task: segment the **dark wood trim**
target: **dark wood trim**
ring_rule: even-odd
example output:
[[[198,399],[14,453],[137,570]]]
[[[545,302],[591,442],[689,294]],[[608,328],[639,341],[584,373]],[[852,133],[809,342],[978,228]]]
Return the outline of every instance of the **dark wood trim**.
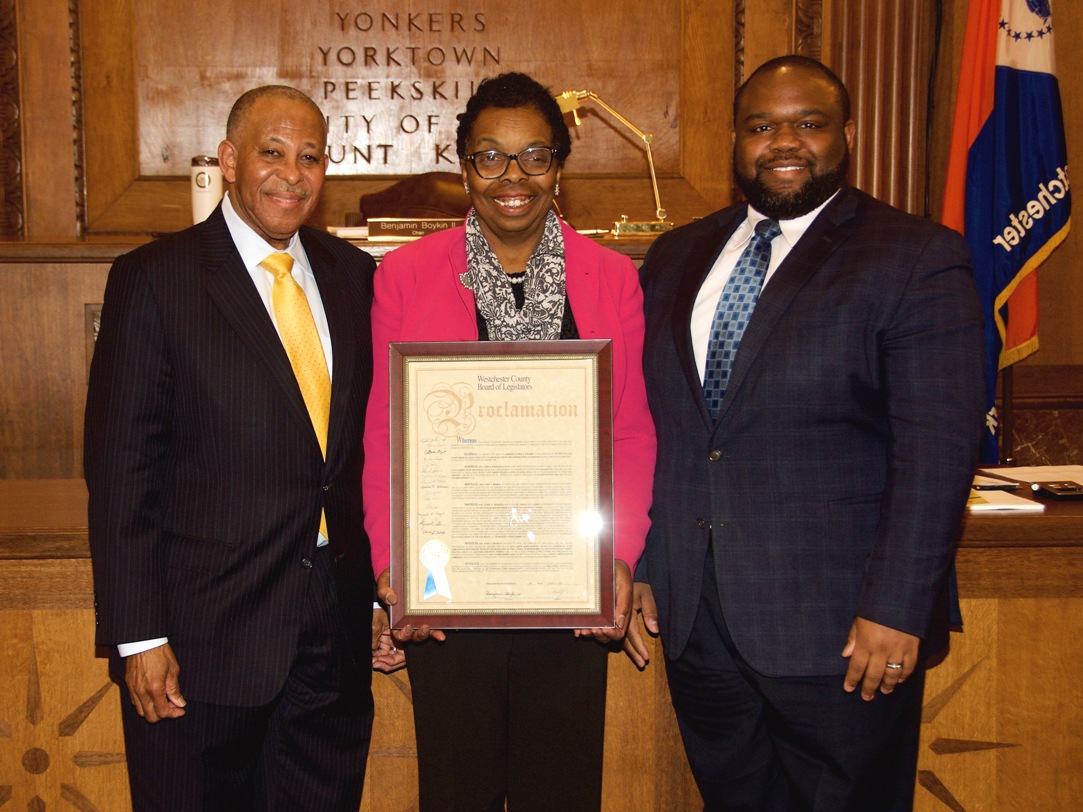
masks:
[[[820,61],[822,52],[822,19],[823,5],[822,0],[797,0],[795,7],[795,52]]]
[[[734,7],[734,93],[745,80],[745,27],[746,5],[745,0],[735,0]]]
[[[1083,365],[1072,364],[1056,365],[1026,364],[1014,364],[1014,384],[1013,405],[1016,410],[1070,410],[1083,409]]]
[[[0,480],[0,558],[68,557],[85,558],[90,554],[87,544],[87,493],[84,479],[15,480]],[[1044,512],[989,516],[969,514],[963,519],[960,550],[978,551],[985,550],[1037,550],[1055,548],[1075,550],[1083,554],[1083,501],[1062,501],[1044,500]],[[1083,579],[1078,585],[1083,590]]]
[[[99,237],[92,240],[46,241],[25,240],[21,241],[0,241],[0,263],[86,263],[111,262],[117,257],[148,241],[149,237],[145,239],[104,239]]]
[[[0,104],[0,215],[0,237],[16,237],[24,235],[24,212],[22,164],[22,135],[20,123],[22,103],[20,91],[17,16],[13,3],[6,3],[0,19]]]
[[[87,233],[87,201],[84,124],[82,66],[79,0],[69,0],[69,33],[71,53],[71,84],[72,90],[73,152],[76,196],[76,232],[81,235]]]

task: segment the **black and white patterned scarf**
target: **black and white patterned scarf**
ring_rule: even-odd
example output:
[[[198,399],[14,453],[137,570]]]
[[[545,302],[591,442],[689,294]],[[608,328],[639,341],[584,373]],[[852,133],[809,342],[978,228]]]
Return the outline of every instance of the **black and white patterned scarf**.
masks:
[[[566,297],[564,244],[559,221],[552,211],[548,213],[541,239],[528,260],[524,285],[525,301],[521,309],[517,309],[508,277],[480,228],[475,211],[471,209],[465,222],[467,265],[469,270],[461,276],[461,283],[474,292],[477,309],[485,320],[490,340],[555,340],[559,338]]]

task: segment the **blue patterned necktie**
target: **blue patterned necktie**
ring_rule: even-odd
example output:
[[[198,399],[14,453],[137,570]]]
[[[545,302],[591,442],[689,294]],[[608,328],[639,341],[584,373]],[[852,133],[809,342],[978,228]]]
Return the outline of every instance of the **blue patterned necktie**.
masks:
[[[758,298],[771,257],[771,241],[782,232],[777,220],[765,219],[756,224],[755,233],[739,258],[719,298],[711,329],[703,387],[707,408],[713,420],[717,418],[726,390],[736,352]]]

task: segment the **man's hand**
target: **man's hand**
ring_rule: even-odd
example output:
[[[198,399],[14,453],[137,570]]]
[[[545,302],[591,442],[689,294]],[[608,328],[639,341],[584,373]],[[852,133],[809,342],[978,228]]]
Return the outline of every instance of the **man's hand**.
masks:
[[[617,559],[614,563],[615,611],[614,617],[615,623],[614,627],[583,628],[575,630],[575,636],[593,636],[596,641],[603,644],[622,640],[625,635],[628,618],[631,610],[633,586],[631,574],[629,567],[624,561]]]
[[[446,640],[444,631],[431,629],[427,624],[416,629],[409,625],[407,625],[401,629],[389,629],[392,647],[396,648],[409,642],[420,643],[431,638],[440,641]],[[397,604],[397,595],[390,585],[390,579],[389,570],[384,569],[377,580],[377,597],[380,602],[388,606],[393,606]]]
[[[862,699],[872,701],[877,689],[884,694],[889,694],[914,671],[918,661],[920,638],[857,616],[852,624],[842,656],[850,659],[849,667],[844,679],[844,691],[853,692],[860,683]]]
[[[125,658],[125,679],[131,700],[139,715],[152,724],[164,719],[173,719],[184,715],[186,702],[180,691],[179,678],[180,668],[169,643]]]
[[[659,632],[657,617],[657,609],[652,590],[649,584],[636,582],[633,586],[633,597],[632,606],[633,616],[628,626],[627,635],[624,641],[624,651],[637,667],[641,670],[645,668],[649,661],[649,652],[636,620],[635,613],[641,615],[643,624],[647,631],[656,637]]]

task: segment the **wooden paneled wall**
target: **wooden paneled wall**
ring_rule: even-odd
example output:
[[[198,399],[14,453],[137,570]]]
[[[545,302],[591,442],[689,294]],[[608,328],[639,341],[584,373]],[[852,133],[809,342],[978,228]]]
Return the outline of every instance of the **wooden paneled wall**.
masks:
[[[670,171],[662,178],[663,201],[676,220],[689,219],[727,202],[733,194],[728,145],[733,85],[754,66],[776,54],[794,50],[820,56],[841,74],[851,90],[859,130],[851,174],[855,184],[915,213],[939,211],[966,10],[965,0],[944,0],[937,48],[935,2],[844,0],[742,0],[738,2],[673,0],[658,10],[680,18],[664,28],[676,42],[650,41],[645,47],[674,54],[655,63],[670,78],[643,85],[642,116],[656,108],[679,135],[666,146]],[[156,119],[154,111],[136,109],[135,4],[127,0],[18,0],[0,6],[0,45],[14,55],[0,89],[0,117],[10,118],[0,130],[0,178],[6,207],[0,221],[42,241],[84,229],[129,232],[127,239],[146,239],[146,232],[183,227],[189,216],[187,180],[140,174],[140,121]],[[99,302],[106,268],[96,263],[11,265],[19,252],[0,243],[4,296],[0,298],[0,374],[5,382],[0,398],[0,477],[76,476],[81,471],[81,412],[84,395],[85,305]],[[1041,268],[1042,313],[1041,350],[1023,363],[1045,372],[1021,378],[1015,396],[1024,407],[1031,402],[1027,381],[1041,379],[1041,396],[1071,385],[1064,373],[1083,363],[1083,322],[1076,314],[1083,290],[1079,227]],[[562,200],[574,223],[603,226],[619,213],[648,218],[654,208],[645,174],[571,171]],[[1070,161],[1083,150],[1083,58],[1063,33],[1057,41]],[[339,178],[329,181],[318,219],[335,223],[356,206],[358,191],[386,186],[391,178]],[[576,153],[604,168],[591,146],[605,122],[593,112],[576,133]],[[1083,5],[1060,1],[1055,7],[1058,33],[1083,29]],[[929,75],[934,55],[938,56],[931,118],[927,119]],[[590,65],[573,62],[569,75],[591,85]],[[672,80],[680,99],[664,97]],[[18,82],[10,82],[12,67],[18,68]],[[83,125],[88,110],[95,126]],[[609,139],[623,138],[607,126]],[[635,155],[635,144],[620,142]]]
[[[733,85],[756,65],[776,54],[794,50],[820,56],[840,73],[851,89],[859,129],[851,174],[855,184],[915,213],[939,211],[966,11],[966,1],[848,0],[669,0],[656,11],[679,19],[658,27],[671,41],[650,36],[629,51],[649,50],[660,77],[615,83],[611,101],[634,100],[644,118],[657,109],[663,127],[673,128],[664,148],[663,202],[678,222],[725,204],[732,196],[729,133]],[[9,53],[0,82],[0,225],[38,240],[123,231],[127,240],[185,226],[189,217],[188,182],[173,175],[141,175],[141,123],[161,116],[138,106],[136,11],[132,0],[14,0],[0,5],[0,48]],[[4,266],[6,296],[0,302],[0,372],[6,384],[0,399],[0,477],[69,476],[78,475],[83,378],[73,360],[85,355],[84,306],[99,301],[104,268],[76,263],[75,270],[22,265]],[[576,154],[597,171],[568,174],[562,201],[573,223],[603,226],[620,213],[649,219],[653,206],[646,175],[627,169],[638,150],[594,111],[576,133]],[[1042,300],[1041,349],[1023,364],[1041,368],[1043,397],[1067,369],[1083,364],[1083,321],[1076,316],[1083,293],[1082,237],[1078,227],[1039,271]],[[1083,58],[1067,32],[1083,29],[1083,3],[1056,2],[1057,56],[1071,164],[1083,148]],[[358,192],[388,186],[393,177],[336,177],[328,183],[318,222],[342,222],[346,211],[356,210]],[[565,38],[546,37],[547,48],[568,47],[568,73],[549,77],[558,86],[594,85],[598,50],[594,44],[579,61],[574,31]],[[614,142],[628,152],[606,173],[604,154]],[[1028,404],[1027,377],[1016,390],[1018,401]],[[17,258],[0,240],[0,263]],[[501,67],[534,67],[508,59]],[[929,83],[934,54],[939,68]]]
[[[561,0],[547,7],[552,19],[539,36],[527,37],[509,23],[491,23],[494,44],[504,45],[500,69],[526,69],[560,88],[590,86],[658,135],[663,203],[679,223],[727,203],[733,193],[728,151],[733,83],[769,57],[792,51],[820,57],[839,71],[852,90],[859,129],[852,174],[856,185],[916,213],[938,215],[968,0],[670,0],[621,4],[622,11]],[[247,44],[269,25],[275,33],[267,57],[233,73],[230,88],[275,78],[275,53],[293,61],[280,80],[313,84],[322,74],[310,65],[319,48],[354,42],[325,33],[308,35],[302,50],[284,35],[297,12],[291,4],[200,0],[182,7],[159,0],[11,0],[0,5],[0,102],[0,232],[50,240],[86,234],[145,233],[173,230],[189,222],[188,185],[176,156],[155,162],[146,132],[160,131],[175,105],[190,105],[193,96],[215,100],[201,116],[220,127],[225,102],[212,92],[231,56],[223,44],[221,21],[244,18]],[[564,207],[573,224],[604,227],[619,214],[648,219],[654,207],[638,144],[598,110],[587,110],[566,175]],[[1052,365],[1083,364],[1083,321],[1074,316],[1074,303],[1083,299],[1079,228],[1040,270],[1042,318],[1041,350],[1024,364]],[[1083,54],[1073,47],[1072,31],[1083,30],[1083,4],[1054,0],[1059,71],[1071,165],[1083,149]],[[188,69],[196,88],[154,95],[146,88],[155,73],[182,73],[154,66],[155,52],[149,49],[155,3],[163,4],[173,43],[210,63],[206,74]],[[363,174],[335,176],[316,215],[317,224],[342,224],[362,193],[385,187],[397,178],[369,167]],[[306,29],[330,32],[335,12],[363,10],[329,3],[305,12]],[[503,0],[475,0],[463,13],[484,12],[494,21],[513,17],[514,4]],[[934,54],[938,58],[927,137],[928,86]],[[938,49],[935,37],[938,12],[941,19]],[[434,0],[433,9],[453,6]]]
[[[82,475],[82,414],[85,407],[88,361],[88,305],[101,304],[109,263],[84,260],[64,262],[55,257],[46,262],[0,262],[0,365],[0,479],[68,478]]]

